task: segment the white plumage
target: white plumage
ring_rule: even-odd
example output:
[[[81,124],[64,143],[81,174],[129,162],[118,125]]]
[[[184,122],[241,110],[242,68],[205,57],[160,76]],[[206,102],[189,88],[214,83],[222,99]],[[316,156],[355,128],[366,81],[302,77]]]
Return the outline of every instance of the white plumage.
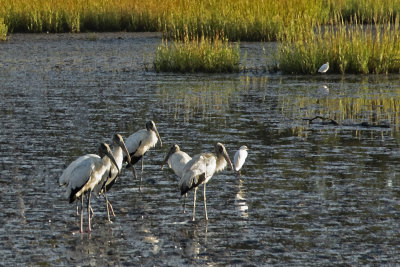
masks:
[[[247,146],[243,145],[243,147],[242,145],[238,151],[237,150],[234,156],[234,167],[235,171],[238,171],[240,176],[240,171],[248,155],[247,149],[248,150]]]
[[[183,173],[183,170],[185,166],[192,158],[186,153],[180,150],[180,147],[176,144],[174,144],[171,148],[164,161],[162,165],[162,169],[165,163],[168,163],[168,165],[174,172],[179,178],[181,178]]]
[[[125,153],[128,162],[130,162],[130,156],[122,137],[120,134],[115,134],[112,139],[113,147],[113,151],[112,153],[116,163],[116,166],[111,164],[109,170],[107,171],[108,175],[103,177],[103,179],[98,183],[94,189],[95,194],[103,194],[105,198],[106,202],[107,210],[108,221],[110,221],[110,209],[114,217],[115,215],[112,206],[107,197],[107,193],[113,186],[117,179],[119,174],[119,170],[121,170],[124,156],[123,154]]]
[[[110,149],[108,145],[104,143],[100,144],[99,152],[100,156],[93,154],[89,154],[80,157],[71,163],[64,171],[59,180],[60,185],[63,185],[67,187],[66,195],[69,199],[70,204],[76,200],[76,199],[81,198],[81,224],[80,231],[83,232],[83,194],[90,193],[87,197],[88,219],[88,231],[91,231],[90,218],[90,203],[91,193],[94,188],[104,177],[108,175],[107,171],[110,167],[111,161],[116,165]]]
[[[126,146],[131,158],[131,163],[132,165],[136,164],[142,158],[142,172],[143,174],[143,157],[146,152],[151,148],[155,147],[155,146],[159,140],[162,148],[162,143],[161,139],[154,122],[149,120],[146,124],[146,128],[138,131],[128,137],[125,142]],[[136,171],[133,165],[135,178],[136,178]],[[142,174],[141,178],[140,183],[142,180]]]
[[[328,71],[329,67],[329,62],[327,62],[321,66],[318,70],[319,73],[324,73]]]
[[[174,172],[179,179],[182,177],[184,168],[187,163],[188,162],[192,159],[188,154],[180,150],[180,147],[176,144],[174,144],[170,149],[167,155],[162,164],[161,170],[166,163],[168,163],[168,165]],[[186,201],[185,202],[184,200],[184,214],[186,210]],[[187,196],[187,194],[186,193],[185,196],[185,201]]]
[[[204,188],[203,195],[204,199],[205,215],[206,220],[208,220],[206,204],[206,184],[216,172],[222,171],[227,165],[228,162],[233,171],[233,167],[225,148],[220,142],[215,145],[215,150],[216,154],[208,153],[204,153],[194,156],[185,166],[183,170],[183,174],[181,179],[179,185],[181,191],[181,195],[186,193],[193,188],[195,189],[194,195],[193,214],[192,220],[195,220],[195,211],[196,193],[197,189],[200,184],[204,184]]]

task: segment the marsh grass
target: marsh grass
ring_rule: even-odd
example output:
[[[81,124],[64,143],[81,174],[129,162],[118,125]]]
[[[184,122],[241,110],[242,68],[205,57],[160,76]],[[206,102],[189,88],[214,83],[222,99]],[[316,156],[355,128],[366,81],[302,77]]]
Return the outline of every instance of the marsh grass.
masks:
[[[0,0],[0,17],[3,17],[10,32],[62,32],[113,31],[164,31],[168,36],[177,37],[184,37],[187,30],[190,36],[204,36],[212,38],[222,32],[230,41],[272,41],[277,40],[286,27],[292,23],[303,24],[312,21],[319,24],[326,24],[339,14],[348,21],[356,14],[363,22],[372,23],[381,23],[388,19],[394,19],[400,11],[400,0],[266,0],[262,1],[252,0],[228,0],[224,1],[216,0],[148,0],[144,1],[134,0],[121,0],[117,1],[103,0],[67,0],[63,1],[53,0]]]
[[[0,18],[0,41],[3,41],[7,40],[7,35],[8,29],[7,25],[4,24],[4,19],[2,18]]]
[[[328,73],[358,73],[365,74],[372,73],[376,74],[387,73],[400,73],[400,47],[399,22],[398,17],[394,23],[367,25],[360,24],[356,21],[350,24],[345,22],[335,23],[330,26],[325,27],[319,26],[309,27],[314,30],[303,29],[289,30],[283,42],[280,43],[276,57],[279,64],[277,68],[285,73],[296,74],[315,74],[320,66],[325,62],[329,62],[330,66]],[[295,31],[297,36],[293,37]]]
[[[238,44],[234,45],[230,43],[225,39],[221,40],[217,35],[214,39],[202,37],[190,38],[186,36],[183,42],[179,41],[168,42],[165,38],[157,49],[154,63],[154,67],[157,72],[180,72],[184,73],[189,72],[203,72],[212,73],[235,72],[239,72],[239,67],[240,53]]]

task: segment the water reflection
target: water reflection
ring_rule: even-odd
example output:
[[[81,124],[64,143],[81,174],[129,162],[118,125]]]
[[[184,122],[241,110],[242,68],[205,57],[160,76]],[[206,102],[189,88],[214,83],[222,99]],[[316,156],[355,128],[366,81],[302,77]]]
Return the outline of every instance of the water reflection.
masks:
[[[0,199],[4,216],[0,216],[0,258],[3,265],[97,265],[101,266],[266,265],[306,265],[312,262],[316,265],[395,265],[400,261],[398,240],[400,225],[398,212],[399,184],[399,118],[400,76],[289,76],[258,74],[211,75],[207,74],[183,75],[146,73],[142,68],[143,56],[158,45],[159,38],[123,33],[120,39],[111,34],[89,42],[78,35],[33,35],[21,36],[1,44],[2,65],[0,99]],[[64,197],[64,190],[57,186],[57,180],[68,162],[80,155],[95,152],[99,141],[107,141],[116,131],[126,136],[142,128],[145,120],[154,119],[166,145],[162,148],[156,147],[145,156],[144,193],[140,194],[130,172],[124,171],[110,195],[117,217],[108,225],[103,199],[94,200],[93,234],[73,235],[80,226],[73,208]],[[252,156],[246,163],[246,172],[241,181],[228,171],[220,172],[207,184],[210,220],[190,223],[190,212],[183,214],[176,180],[172,178],[166,181],[160,165],[170,144],[178,142],[189,155],[211,150],[216,141],[222,142],[231,154],[243,143],[252,148]],[[317,116],[332,117],[339,122],[339,126],[307,123],[301,119]],[[354,125],[364,121],[372,124],[387,120],[391,128],[371,128]],[[322,85],[329,87],[329,94],[319,91]]]
[[[243,187],[243,181],[241,177],[238,182],[238,190],[235,197],[235,205],[236,209],[242,218],[246,219],[247,217],[248,219],[248,206],[246,203],[245,189]]]

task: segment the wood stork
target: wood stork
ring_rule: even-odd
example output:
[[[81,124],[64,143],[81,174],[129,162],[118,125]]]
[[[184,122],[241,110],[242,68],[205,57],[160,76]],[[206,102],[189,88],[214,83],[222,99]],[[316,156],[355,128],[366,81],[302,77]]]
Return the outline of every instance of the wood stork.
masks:
[[[123,161],[123,153],[125,153],[128,162],[130,162],[130,156],[122,137],[120,134],[115,134],[112,139],[113,145],[113,151],[112,153],[114,158],[117,165],[111,165],[109,170],[106,172],[110,173],[102,179],[95,187],[93,191],[97,194],[101,194],[105,197],[107,210],[108,221],[111,222],[110,217],[110,209],[115,218],[115,214],[113,210],[112,206],[107,197],[107,193],[113,186],[117,179],[119,174],[119,170],[121,170]]]
[[[243,145],[243,147],[242,145],[238,151],[237,150],[234,156],[234,168],[239,174],[239,178],[241,175],[241,171],[240,171],[246,159],[248,154],[247,150],[248,150],[247,146]]]
[[[116,167],[117,165],[110,149],[106,143],[101,143],[99,149],[99,156],[94,154],[88,154],[80,157],[71,163],[64,171],[59,180],[60,185],[64,185],[67,186],[66,197],[68,197],[70,204],[80,198],[81,198],[81,213],[80,232],[83,233],[83,195],[88,193],[87,198],[88,224],[88,232],[91,232],[91,219],[90,212],[91,208],[90,203],[91,197],[91,193],[95,186],[102,180],[105,175],[108,175],[107,171],[110,167],[111,161]]]
[[[139,190],[141,191],[142,178],[143,168],[143,158],[145,153],[151,148],[155,147],[155,146],[159,140],[162,148],[162,142],[154,121],[148,121],[146,124],[146,128],[138,131],[131,135],[127,138],[125,143],[131,158],[130,164],[132,165],[136,164],[141,158],[141,172],[140,185]],[[133,165],[134,175],[137,179],[136,171]],[[127,161],[126,157],[125,159],[126,163]]]
[[[326,73],[328,71],[329,67],[329,62],[327,62],[321,66],[318,70],[319,73]]]
[[[179,178],[179,179],[182,178],[184,168],[187,163],[188,162],[192,159],[188,154],[180,150],[180,147],[176,144],[174,144],[170,149],[162,164],[161,169],[163,169],[163,166],[167,163],[169,164],[168,165],[174,172]],[[184,207],[184,214],[186,210],[186,203],[187,193],[185,194]]]
[[[225,148],[220,142],[215,145],[215,154],[211,153],[205,153],[199,154],[193,157],[184,167],[182,177],[179,184],[181,195],[185,194],[194,187],[193,214],[192,220],[195,221],[195,211],[196,193],[197,189],[200,184],[204,184],[204,188],[203,195],[204,199],[205,217],[207,221],[208,219],[206,203],[206,183],[210,180],[214,173],[222,171],[226,167],[228,162],[233,172],[233,167],[231,161]]]

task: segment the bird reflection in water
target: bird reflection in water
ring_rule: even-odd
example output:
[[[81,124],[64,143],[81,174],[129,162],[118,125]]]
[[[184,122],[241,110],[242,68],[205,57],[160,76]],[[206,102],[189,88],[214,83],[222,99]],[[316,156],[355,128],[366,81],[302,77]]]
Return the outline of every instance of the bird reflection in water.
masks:
[[[245,194],[243,186],[243,180],[239,178],[238,191],[235,197],[235,207],[239,214],[242,218],[248,218],[248,206],[246,202]]]

